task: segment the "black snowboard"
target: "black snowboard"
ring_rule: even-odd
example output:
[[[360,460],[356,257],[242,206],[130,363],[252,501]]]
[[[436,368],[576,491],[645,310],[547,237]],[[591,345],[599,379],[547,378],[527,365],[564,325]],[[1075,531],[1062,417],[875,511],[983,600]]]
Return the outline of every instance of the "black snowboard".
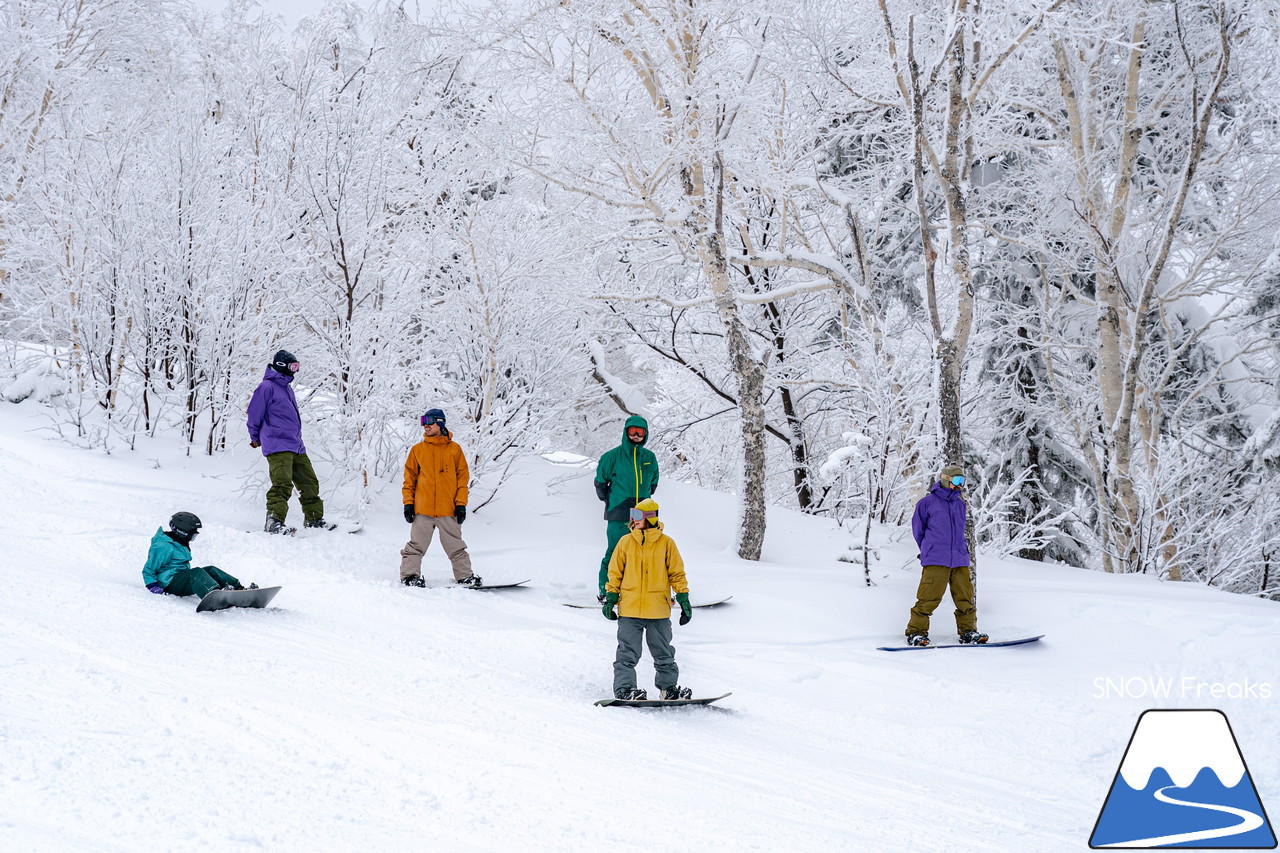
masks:
[[[711,602],[690,604],[692,608],[710,608],[719,606],[729,601],[734,596],[730,595],[722,599]],[[600,603],[584,604],[568,602],[562,602],[563,606],[579,609],[600,609],[603,605]],[[678,605],[673,604],[673,609]]]
[[[196,611],[201,612],[225,609],[233,607],[264,608],[268,605],[280,590],[280,586],[263,588],[239,590],[215,589],[206,594],[197,605]]]
[[[648,699],[644,700],[625,700],[613,698],[598,700],[594,704],[598,706],[633,707],[652,707],[659,708],[696,705],[708,705],[732,694],[727,693],[720,696],[708,698],[677,700]]]

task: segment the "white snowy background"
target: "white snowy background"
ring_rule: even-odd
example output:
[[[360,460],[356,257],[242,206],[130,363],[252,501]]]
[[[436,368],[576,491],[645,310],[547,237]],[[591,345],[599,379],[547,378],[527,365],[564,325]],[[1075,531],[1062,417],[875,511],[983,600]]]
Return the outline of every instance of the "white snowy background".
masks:
[[[160,437],[113,456],[51,439],[43,409],[31,402],[0,406],[0,844],[3,851],[330,850],[1066,851],[1083,850],[1138,716],[1147,707],[1221,708],[1229,718],[1265,807],[1280,812],[1279,605],[1205,587],[987,557],[980,576],[980,626],[997,639],[1044,632],[1043,642],[1014,648],[887,653],[874,648],[900,638],[918,578],[914,547],[901,528],[874,530],[881,554],[866,588],[860,566],[839,562],[849,536],[824,520],[772,509],[764,559],[755,565],[732,555],[734,501],[728,496],[665,479],[659,493],[663,519],[685,556],[694,602],[733,595],[724,607],[701,610],[675,635],[682,682],[700,696],[733,693],[714,707],[649,711],[595,707],[610,690],[615,627],[595,611],[560,606],[589,600],[605,534],[586,459],[525,457],[499,499],[470,517],[464,530],[478,572],[491,582],[530,579],[526,589],[481,593],[454,588],[411,590],[395,583],[406,529],[393,483],[362,533],[270,538],[260,533],[261,494],[241,487],[263,464],[247,447],[217,458],[186,458],[181,443]],[[151,534],[180,508],[198,513],[206,526],[195,544],[195,564],[216,564],[248,582],[284,586],[271,609],[194,613],[195,600],[147,594],[139,576]],[[423,566],[428,578],[443,584],[450,574],[437,544]],[[1170,699],[1139,698],[1142,683],[1174,678]],[[948,599],[934,618],[933,636],[944,641],[953,627]],[[1211,698],[1213,686],[1234,692],[1247,683],[1271,697]],[[1130,696],[1100,696],[1101,679],[1126,680]],[[641,686],[652,685],[648,657],[640,665]],[[1183,696],[1183,678],[1210,686]]]

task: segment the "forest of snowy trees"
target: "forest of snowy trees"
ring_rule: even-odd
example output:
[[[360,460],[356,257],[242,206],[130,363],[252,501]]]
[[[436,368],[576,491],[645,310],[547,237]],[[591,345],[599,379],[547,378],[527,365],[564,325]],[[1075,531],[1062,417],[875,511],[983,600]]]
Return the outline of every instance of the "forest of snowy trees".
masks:
[[[246,442],[242,413],[271,353],[284,346],[304,362],[298,383],[311,451],[368,500],[396,476],[423,409],[440,405],[473,461],[473,506],[483,506],[519,454],[552,447],[593,455],[618,441],[628,413],[649,416],[664,474],[740,495],[739,555],[759,558],[770,503],[831,517],[858,531],[871,522],[901,524],[943,462],[964,461],[978,540],[998,551],[1117,572],[1145,572],[1280,600],[1280,6],[1243,0],[475,0],[418,13],[405,4],[331,2],[291,33],[246,2],[212,16],[181,0],[0,0],[0,392],[9,401],[40,397],[63,436],[108,450],[133,447],[140,436],[175,430],[200,454]]]

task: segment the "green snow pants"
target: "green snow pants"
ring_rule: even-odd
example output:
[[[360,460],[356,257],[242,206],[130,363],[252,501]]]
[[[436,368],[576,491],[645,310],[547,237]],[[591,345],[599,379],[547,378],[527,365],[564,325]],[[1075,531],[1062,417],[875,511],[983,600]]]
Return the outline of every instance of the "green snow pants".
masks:
[[[617,633],[618,643],[614,666],[614,689],[634,689],[636,685],[636,666],[642,654],[641,641],[646,640],[656,671],[655,684],[659,690],[674,688],[678,683],[679,670],[674,657],[675,650],[672,644],[672,626],[670,618],[648,619],[629,617],[619,617]]]
[[[598,581],[598,593],[604,595],[608,577],[608,570],[611,558],[618,542],[625,535],[629,532],[629,523],[625,521],[607,521],[607,547],[600,566]]]
[[[930,616],[939,605],[949,585],[955,609],[954,613],[958,633],[977,629],[976,607],[974,601],[974,593],[969,566],[949,567],[932,565],[923,567],[917,594],[917,602],[911,610],[911,615],[906,630],[906,634],[928,634]]]
[[[179,570],[165,588],[166,592],[172,595],[182,596],[195,595],[202,599],[209,591],[225,586],[240,587],[240,583],[237,579],[214,566],[206,566]]]
[[[307,455],[281,451],[267,456],[271,485],[266,497],[266,508],[269,515],[283,522],[288,514],[288,502],[295,486],[298,490],[305,521],[314,521],[324,517],[324,506],[319,494],[318,478]]]

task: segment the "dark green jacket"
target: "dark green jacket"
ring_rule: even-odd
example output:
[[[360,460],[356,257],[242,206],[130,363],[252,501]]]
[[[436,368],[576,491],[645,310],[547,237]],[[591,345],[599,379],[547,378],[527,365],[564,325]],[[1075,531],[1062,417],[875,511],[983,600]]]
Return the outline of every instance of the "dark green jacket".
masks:
[[[167,587],[178,571],[190,568],[191,554],[190,549],[171,538],[161,527],[153,537],[146,563],[142,571],[144,584],[158,583]]]
[[[605,503],[604,519],[611,521],[629,521],[629,511],[640,501],[653,495],[656,491],[659,477],[658,463],[654,453],[643,446],[650,436],[647,421],[639,416],[631,416],[625,423],[621,444],[602,455],[596,468],[595,485],[598,497]],[[638,445],[632,443],[626,436],[626,429],[635,425],[646,430],[645,440]]]

